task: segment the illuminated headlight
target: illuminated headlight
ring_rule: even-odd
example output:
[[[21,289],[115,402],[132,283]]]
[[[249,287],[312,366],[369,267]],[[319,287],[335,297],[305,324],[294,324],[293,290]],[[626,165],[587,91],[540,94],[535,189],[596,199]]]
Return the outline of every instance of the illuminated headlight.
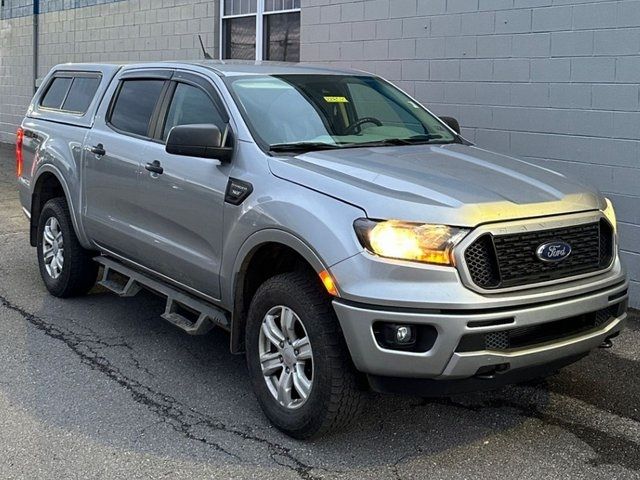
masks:
[[[605,198],[606,203],[606,207],[603,211],[603,213],[613,227],[614,231],[617,231],[617,222],[615,213],[613,205],[611,201],[607,198]]]
[[[453,265],[454,261],[452,253],[453,249],[464,237],[470,230],[442,225],[408,223],[394,220],[382,221],[375,221],[367,219],[359,219],[353,224],[361,244],[371,252],[382,257],[442,265]]]

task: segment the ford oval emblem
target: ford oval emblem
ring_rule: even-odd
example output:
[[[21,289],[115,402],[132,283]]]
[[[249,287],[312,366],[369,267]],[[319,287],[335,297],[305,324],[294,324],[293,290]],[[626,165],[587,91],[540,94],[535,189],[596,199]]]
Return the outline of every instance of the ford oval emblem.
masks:
[[[572,251],[572,247],[568,243],[559,241],[545,243],[539,246],[536,251],[536,255],[542,262],[559,262],[564,260],[569,257]]]

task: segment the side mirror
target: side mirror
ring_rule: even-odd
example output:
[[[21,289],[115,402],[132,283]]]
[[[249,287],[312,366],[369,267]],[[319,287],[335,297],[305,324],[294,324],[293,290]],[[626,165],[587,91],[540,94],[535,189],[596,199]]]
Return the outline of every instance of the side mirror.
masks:
[[[226,137],[215,124],[195,124],[193,125],[182,125],[171,128],[166,144],[166,151],[171,154],[196,157],[216,159],[224,163],[228,162],[232,159],[233,147],[225,147],[226,141]]]
[[[459,123],[455,118],[443,116],[438,118],[442,121],[459,135],[461,134],[461,129]]]

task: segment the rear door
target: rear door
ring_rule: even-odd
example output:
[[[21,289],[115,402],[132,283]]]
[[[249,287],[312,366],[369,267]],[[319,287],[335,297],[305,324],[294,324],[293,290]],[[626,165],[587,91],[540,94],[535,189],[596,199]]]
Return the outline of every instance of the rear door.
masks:
[[[86,137],[84,157],[84,210],[85,228],[91,240],[104,249],[133,261],[139,261],[147,238],[141,235],[137,223],[144,210],[140,205],[140,185],[143,166],[154,143],[155,120],[169,85],[173,70],[139,71],[124,72],[107,92],[103,103],[99,109],[93,128]]]
[[[169,154],[165,149],[165,142],[171,128],[179,125],[196,124],[215,124],[224,132],[228,122],[228,115],[215,87],[210,80],[193,73],[177,71],[173,77],[156,128],[157,143],[149,144],[147,162],[156,162],[164,169],[161,174],[143,170],[140,194],[140,216],[136,219],[140,234],[147,240],[140,259],[143,264],[183,285],[216,299],[220,297],[219,273],[222,254],[222,235],[224,199],[231,163],[224,164],[216,160]]]

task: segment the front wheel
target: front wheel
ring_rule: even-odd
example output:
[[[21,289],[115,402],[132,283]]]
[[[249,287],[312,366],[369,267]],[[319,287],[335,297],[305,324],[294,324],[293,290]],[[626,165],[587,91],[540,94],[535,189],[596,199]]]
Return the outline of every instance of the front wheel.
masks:
[[[43,206],[39,219],[37,234],[37,251],[41,276],[49,292],[56,297],[68,297],[85,294],[94,286],[98,271],[98,264],[92,260],[92,254],[80,245],[74,230],[70,214],[64,198],[55,198],[50,200]]]
[[[303,273],[286,273],[271,278],[260,287],[253,298],[248,315],[246,334],[246,352],[248,367],[253,387],[263,411],[275,426],[292,437],[306,439],[346,426],[355,419],[362,403],[362,394],[358,387],[357,374],[351,362],[345,343],[329,298],[313,280]]]

